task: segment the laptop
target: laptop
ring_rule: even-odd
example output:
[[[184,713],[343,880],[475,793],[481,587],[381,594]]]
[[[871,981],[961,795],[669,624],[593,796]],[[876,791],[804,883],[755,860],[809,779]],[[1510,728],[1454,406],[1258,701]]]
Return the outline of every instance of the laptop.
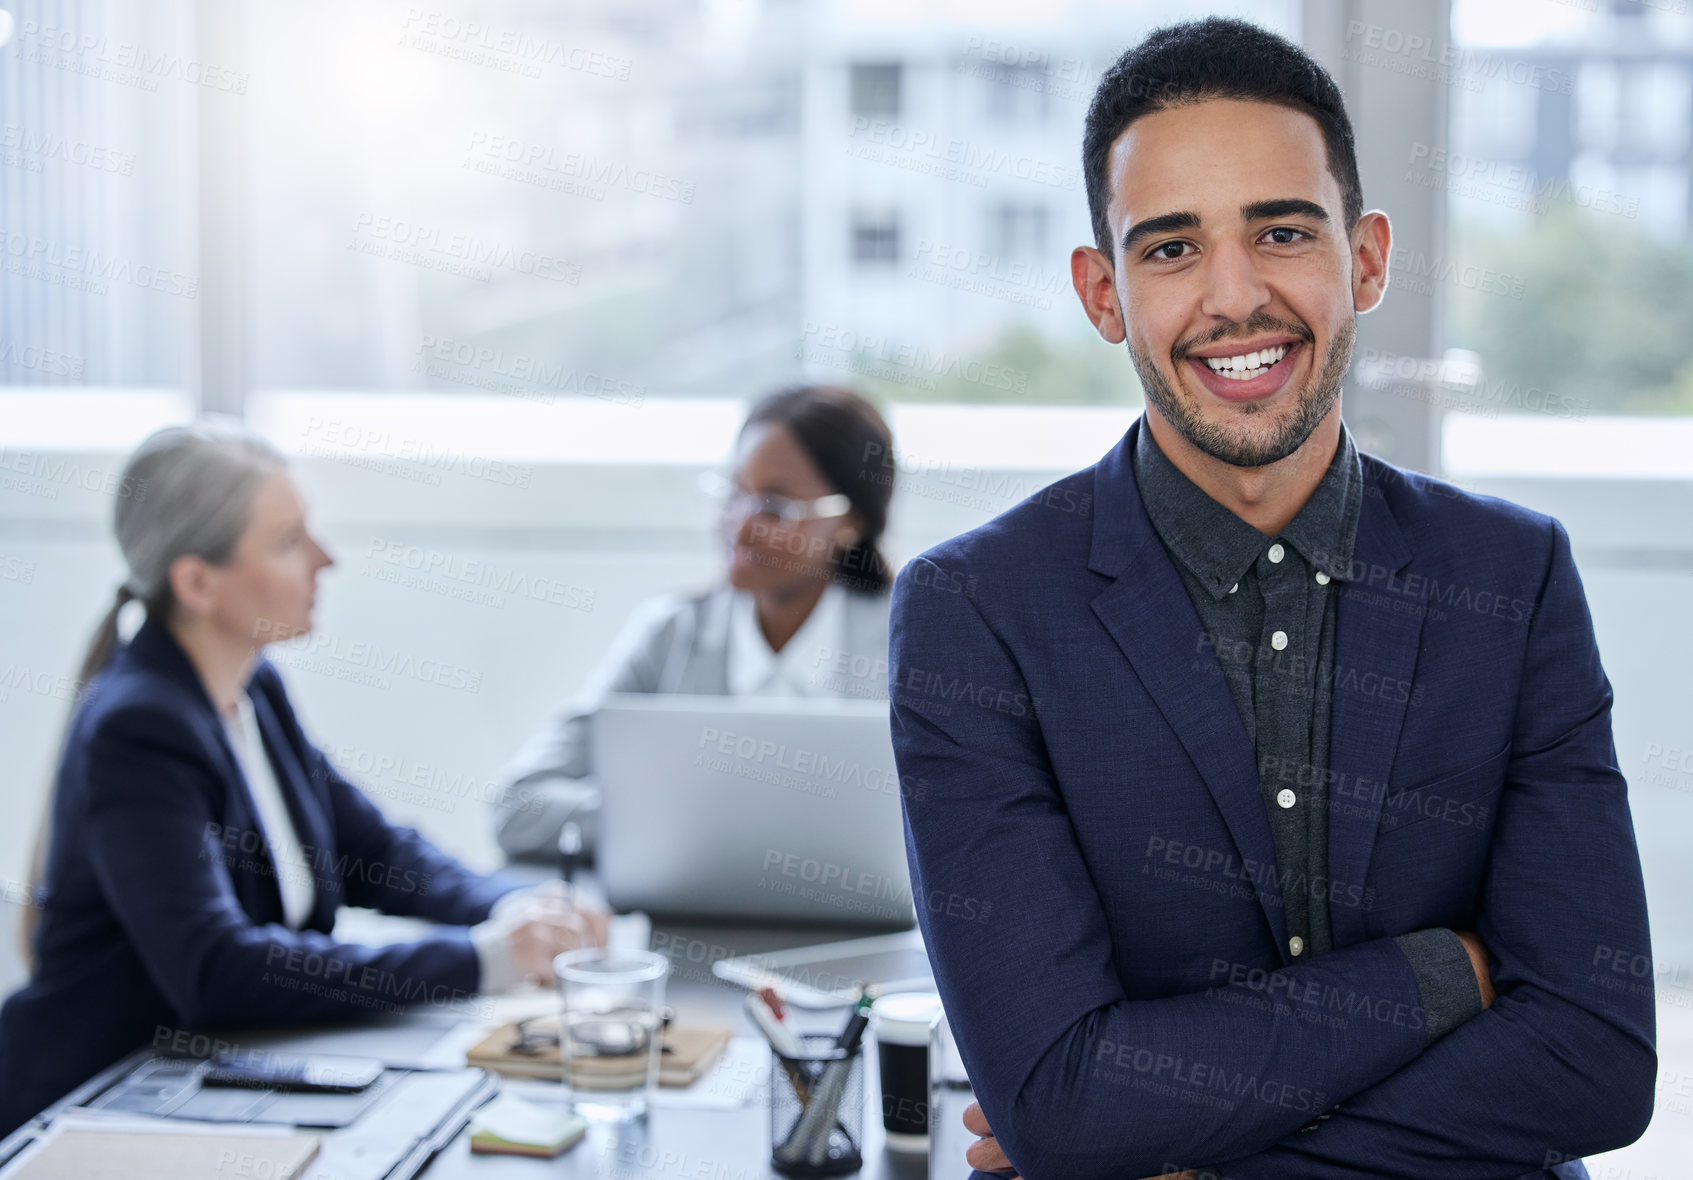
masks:
[[[915,919],[903,838],[900,783],[894,767],[887,701],[616,694],[604,701],[591,722],[595,769],[601,788],[596,871],[613,909],[642,909],[661,915],[897,928],[909,927]]]

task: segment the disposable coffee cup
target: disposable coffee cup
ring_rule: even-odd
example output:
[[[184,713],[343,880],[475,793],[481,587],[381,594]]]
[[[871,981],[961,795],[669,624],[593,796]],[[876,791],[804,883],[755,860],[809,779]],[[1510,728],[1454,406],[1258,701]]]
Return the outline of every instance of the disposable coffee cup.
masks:
[[[940,998],[935,993],[894,993],[875,999],[871,1012],[871,1030],[877,1045],[881,1091],[881,1101],[886,1147],[895,1152],[923,1153],[929,1149],[929,1046],[932,1027],[942,1013]]]

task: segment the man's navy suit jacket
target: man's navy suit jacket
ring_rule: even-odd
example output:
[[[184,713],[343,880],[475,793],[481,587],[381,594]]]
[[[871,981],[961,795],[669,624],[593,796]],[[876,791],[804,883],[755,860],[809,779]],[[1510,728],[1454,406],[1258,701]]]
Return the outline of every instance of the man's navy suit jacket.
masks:
[[[485,920],[493,902],[521,882],[472,873],[408,828],[393,827],[303,734],[274,666],[261,661],[247,689],[302,850],[302,863],[282,871],[309,871],[316,895],[309,921],[298,931],[284,925],[280,893],[253,804],[220,718],[187,657],[166,629],[149,620],[93,681],[70,726],[54,793],[44,906],[34,943],[37,966],[29,983],[0,1008],[0,1136],[119,1057],[148,1043],[179,1044],[178,1030],[245,1024],[273,1025],[369,1014],[416,1002],[446,1003],[474,992],[480,979],[477,953],[463,930],[382,948],[337,942],[330,934],[338,907],[349,904],[461,926]]]
[[[1404,471],[1367,455],[1354,563],[1339,592],[1329,789],[1329,881],[1312,883],[1333,913],[1334,951],[1295,965],[1287,944],[1282,887],[1302,882],[1276,862],[1255,753],[1187,593],[1143,508],[1131,462],[1140,422],[1101,461],[908,564],[894,587],[890,693],[913,884],[939,989],[984,1112],[1012,1162],[1028,1180],[1123,1180],[1205,1165],[1239,1178],[1434,1177],[1459,1180],[1541,1175],[1562,1161],[1633,1141],[1649,1122],[1656,1068],[1652,982],[1621,965],[1651,960],[1641,871],[1610,725],[1611,696],[1565,531],[1553,519]],[[1476,930],[1491,954],[1496,1003],[1428,1047],[1415,977],[1393,936],[1433,927]],[[1586,1175],[1578,1162],[1553,1174]]]

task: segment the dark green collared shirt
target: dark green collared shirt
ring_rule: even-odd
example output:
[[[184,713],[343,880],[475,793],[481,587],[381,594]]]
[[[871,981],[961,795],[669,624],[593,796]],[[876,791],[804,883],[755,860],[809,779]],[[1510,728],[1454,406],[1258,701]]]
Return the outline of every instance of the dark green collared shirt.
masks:
[[[1255,748],[1285,907],[1290,955],[1298,961],[1333,949],[1327,873],[1328,763],[1337,591],[1350,566],[1361,502],[1362,474],[1356,451],[1345,428],[1326,474],[1290,523],[1275,538],[1264,534],[1204,493],[1165,457],[1143,422],[1135,454],[1136,474],[1145,506],[1192,599],[1204,633],[1193,659],[1196,670],[1215,675],[1219,667]]]
[[[1328,766],[1339,589],[1350,571],[1363,495],[1363,475],[1357,452],[1345,426],[1326,474],[1289,524],[1276,536],[1267,536],[1209,497],[1163,454],[1143,418],[1134,455],[1135,474],[1145,508],[1195,607],[1203,632],[1192,661],[1195,674],[1223,676],[1255,751],[1284,903],[1290,957],[1299,962],[1333,949],[1331,905],[1370,906],[1374,899],[1360,882],[1331,882],[1328,877]],[[1451,931],[1433,929],[1402,936],[1398,941],[1416,973],[1430,1041],[1480,1010],[1480,993],[1463,946]]]

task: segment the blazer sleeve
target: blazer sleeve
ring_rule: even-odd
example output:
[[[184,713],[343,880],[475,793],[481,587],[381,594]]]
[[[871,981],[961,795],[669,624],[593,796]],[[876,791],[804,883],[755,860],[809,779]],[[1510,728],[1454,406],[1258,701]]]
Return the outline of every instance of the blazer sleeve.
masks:
[[[547,719],[523,746],[506,771],[500,798],[494,804],[495,837],[509,857],[554,857],[565,820],[591,809],[597,791],[589,743],[591,720],[601,701],[610,693],[650,693],[659,691],[676,619],[685,601],[669,594],[648,602],[629,620],[578,696]],[[591,823],[584,832],[591,836]]]
[[[1483,890],[1477,931],[1492,957],[1497,1000],[1401,1071],[1343,1103],[1335,1115],[1257,1155],[1223,1166],[1224,1175],[1245,1180],[1439,1176],[1459,1180],[1512,1176],[1631,1143],[1651,1119],[1656,1075],[1654,994],[1650,947],[1644,888],[1624,781],[1616,761],[1610,721],[1612,698],[1565,530],[1551,521],[1547,570],[1530,625],[1510,755]]]
[[[1026,1180],[1120,1180],[1175,1171],[1168,1161],[1214,1162],[1255,1152],[1287,1136],[1331,1104],[1378,1083],[1416,1058],[1425,1034],[1417,1022],[1377,1019],[1366,1013],[1321,1023],[1301,1020],[1293,1004],[1266,1004],[1243,983],[1155,1000],[1128,1000],[1117,973],[1105,911],[1077,843],[1033,713],[995,704],[1031,697],[1019,667],[970,596],[935,592],[913,577],[921,558],[902,571],[894,590],[890,695],[894,744],[900,780],[921,785],[903,796],[913,891],[936,980],[979,1100],[1007,1156]],[[1341,988],[1408,1011],[1419,1001],[1414,971],[1391,939],[1351,946],[1277,973],[1289,988]],[[948,711],[933,709],[935,679],[971,689],[947,694]]]
[[[187,726],[167,708],[150,703],[113,710],[93,732],[87,754],[85,836],[99,884],[148,973],[186,1027],[310,1021],[424,1002],[446,1003],[474,993],[480,976],[476,952],[463,932],[380,948],[340,943],[322,932],[253,924],[234,894],[212,802],[223,788]]]
[[[471,870],[436,847],[413,828],[391,824],[357,786],[346,779],[317,747],[307,744],[312,774],[326,788],[336,833],[338,869],[344,885],[346,903],[394,915],[423,918],[446,925],[469,926],[486,920],[494,901],[526,884],[512,874],[482,874]]]

